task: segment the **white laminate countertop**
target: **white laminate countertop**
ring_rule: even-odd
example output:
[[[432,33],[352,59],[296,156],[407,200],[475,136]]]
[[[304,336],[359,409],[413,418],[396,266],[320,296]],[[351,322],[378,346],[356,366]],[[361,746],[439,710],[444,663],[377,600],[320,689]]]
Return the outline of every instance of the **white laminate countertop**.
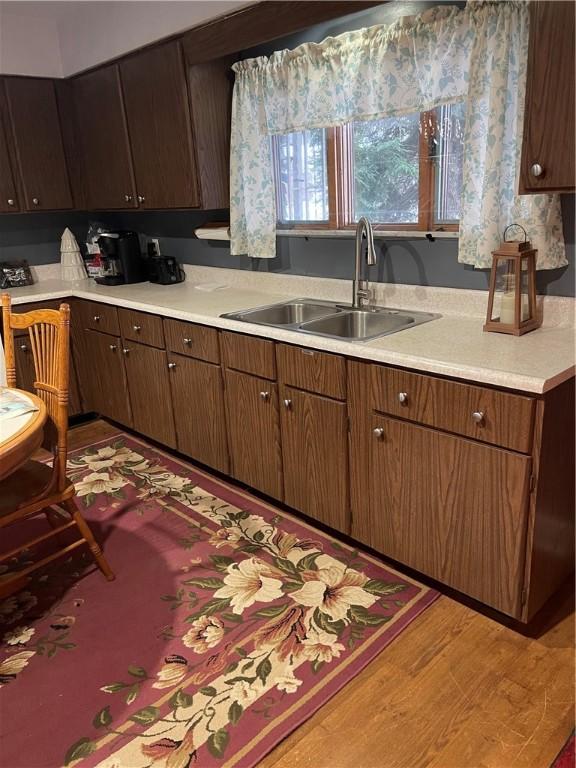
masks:
[[[92,279],[65,283],[57,278],[43,279],[31,286],[9,290],[15,304],[73,296],[116,305],[349,356],[526,392],[542,394],[575,375],[574,299],[545,299],[543,327],[521,337],[482,332],[487,292],[389,285],[376,285],[376,300],[379,305],[440,313],[442,318],[367,342],[351,342],[220,318],[221,314],[265,305],[298,297],[350,301],[351,287],[350,281],[280,275],[205,267],[186,267],[186,282],[169,286],[143,283],[110,287],[97,285]],[[227,286],[217,290],[204,290],[212,282]]]

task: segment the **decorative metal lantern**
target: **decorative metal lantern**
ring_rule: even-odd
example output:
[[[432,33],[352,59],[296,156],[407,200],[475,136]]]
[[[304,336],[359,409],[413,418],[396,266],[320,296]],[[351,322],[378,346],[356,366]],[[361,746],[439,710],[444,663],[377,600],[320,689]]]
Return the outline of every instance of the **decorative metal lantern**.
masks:
[[[484,331],[506,333],[518,336],[540,327],[541,321],[536,317],[535,259],[537,251],[531,247],[531,243],[526,238],[526,232],[520,225],[512,224],[506,228],[500,248],[492,253],[493,260],[491,273],[487,314]],[[513,226],[521,229],[524,234],[524,241],[507,241],[506,234]]]

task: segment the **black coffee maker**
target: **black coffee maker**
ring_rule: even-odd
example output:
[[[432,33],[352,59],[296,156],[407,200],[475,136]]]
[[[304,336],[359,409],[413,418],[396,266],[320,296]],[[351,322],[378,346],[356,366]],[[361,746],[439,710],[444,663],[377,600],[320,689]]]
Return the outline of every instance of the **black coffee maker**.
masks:
[[[146,265],[141,253],[138,234],[132,231],[119,230],[102,233],[98,238],[97,242],[100,250],[103,272],[102,276],[95,278],[97,283],[107,285],[131,284],[146,281],[148,277]]]

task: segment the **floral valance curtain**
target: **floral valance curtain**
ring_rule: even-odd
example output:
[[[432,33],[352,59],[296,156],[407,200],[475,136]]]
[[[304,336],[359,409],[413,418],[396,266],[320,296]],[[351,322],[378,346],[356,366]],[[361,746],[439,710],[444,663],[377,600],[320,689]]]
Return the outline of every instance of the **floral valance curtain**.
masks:
[[[271,259],[276,254],[276,204],[271,136],[275,134],[425,111],[447,102],[466,101],[467,107],[459,260],[477,266],[490,266],[490,253],[498,244],[504,227],[513,220],[523,224],[539,252],[539,268],[562,266],[565,261],[559,202],[554,196],[517,197],[514,193],[520,158],[528,36],[528,9],[524,2],[493,3],[485,1],[463,9],[440,7],[389,26],[371,27],[264,57],[235,63],[236,80],[233,100],[231,150],[231,253]]]

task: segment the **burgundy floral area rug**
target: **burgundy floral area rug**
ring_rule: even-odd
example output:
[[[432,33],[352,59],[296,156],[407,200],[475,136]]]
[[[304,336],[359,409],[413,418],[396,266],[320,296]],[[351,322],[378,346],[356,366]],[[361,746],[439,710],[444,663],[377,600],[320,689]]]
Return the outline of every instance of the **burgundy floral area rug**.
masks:
[[[437,593],[286,514],[125,434],[72,453],[68,466],[87,516],[117,577],[111,584],[80,554],[39,575],[25,590],[1,603],[2,645],[0,658],[2,765],[12,768],[71,766],[118,768],[177,768],[223,766],[252,766],[348,682],[437,597]]]

